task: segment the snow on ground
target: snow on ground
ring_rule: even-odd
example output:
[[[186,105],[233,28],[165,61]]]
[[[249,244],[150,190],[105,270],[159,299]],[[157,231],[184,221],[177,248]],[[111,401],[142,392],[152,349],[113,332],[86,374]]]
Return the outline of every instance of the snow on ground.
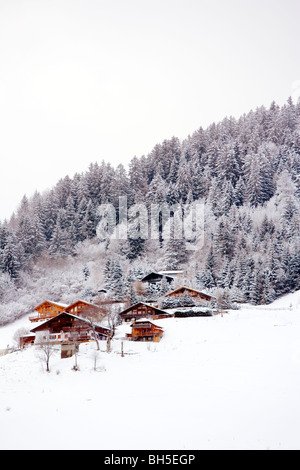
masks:
[[[121,357],[121,338],[128,329],[128,325],[122,325],[119,329],[110,354],[105,352],[106,344],[101,342],[101,350],[94,371],[95,343],[80,345],[78,359],[79,371],[72,370],[74,358],[61,360],[59,352],[50,359],[50,373],[46,373],[34,347],[0,357],[0,449],[103,449],[107,450],[170,449],[300,449],[300,291],[278,300],[268,307],[249,307],[212,317],[166,319],[155,322],[166,329],[161,343],[135,343],[124,341],[125,357]],[[0,327],[0,346],[10,344],[13,332],[22,325]]]

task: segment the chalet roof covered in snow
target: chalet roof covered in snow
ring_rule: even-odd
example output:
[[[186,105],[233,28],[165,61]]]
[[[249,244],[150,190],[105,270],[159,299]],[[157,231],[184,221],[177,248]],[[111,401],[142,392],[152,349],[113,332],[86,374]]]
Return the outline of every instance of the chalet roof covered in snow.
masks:
[[[67,312],[63,312],[53,317],[42,323],[30,330],[31,332],[44,331],[51,323],[55,322],[60,318],[66,316],[81,322],[86,323],[97,329],[99,329],[103,330],[103,333],[108,335],[110,333],[110,329],[97,324],[89,320],[82,317],[77,316]]]
[[[186,286],[181,286],[166,294],[165,295],[166,297],[170,296],[183,294],[186,292],[190,294],[193,294],[202,298],[205,300],[211,300],[214,298],[213,297],[206,293],[200,291],[196,289],[191,288]]]
[[[47,301],[44,301],[36,307],[35,306],[35,310],[39,309],[40,308],[44,305],[46,304],[50,304],[54,306],[61,307],[59,308],[64,308],[68,307],[68,304],[60,303],[52,301],[45,300]]]
[[[157,328],[161,330],[163,330],[163,328],[157,325],[147,318],[139,318],[141,319],[134,320],[131,324],[130,326],[137,326],[145,324],[150,324]]]
[[[159,272],[151,272],[142,279],[141,278],[141,282],[155,283],[159,282],[165,277],[168,282],[170,283],[174,280],[174,276],[166,275],[168,274],[163,274]]]
[[[159,271],[159,274],[173,276],[175,276],[183,274],[185,272],[182,270],[172,270],[168,271]]]
[[[75,307],[79,304],[83,304],[87,306],[88,307],[94,308],[96,309],[100,309],[101,307],[92,303],[86,301],[81,299],[78,299],[78,300],[70,305],[66,306],[66,307],[65,311],[69,312],[71,309]]]
[[[167,311],[160,309],[149,304],[142,302],[140,302],[136,304],[129,307],[121,312],[120,311],[120,316],[126,315],[127,313],[140,307],[148,307],[150,311],[151,310],[158,315],[170,315]]]

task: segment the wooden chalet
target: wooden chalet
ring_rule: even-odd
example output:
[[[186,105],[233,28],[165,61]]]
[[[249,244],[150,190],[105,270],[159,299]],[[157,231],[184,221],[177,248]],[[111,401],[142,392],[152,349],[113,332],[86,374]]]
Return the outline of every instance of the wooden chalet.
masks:
[[[146,303],[141,302],[132,306],[131,306],[123,311],[119,314],[123,321],[127,322],[143,318],[151,317],[153,319],[159,319],[172,317],[169,313],[154,306]]]
[[[105,316],[105,311],[101,307],[83,300],[78,300],[72,304],[67,307],[64,311],[81,317],[87,318],[93,321],[96,321]]]
[[[127,338],[133,341],[150,341],[159,342],[163,334],[163,328],[156,325],[147,318],[144,318],[134,321],[131,326],[133,328],[131,333],[126,335]]]
[[[176,298],[181,297],[186,295],[190,297],[195,301],[211,301],[215,299],[213,297],[198,290],[184,286],[182,286],[164,295],[167,297],[172,297]]]
[[[105,340],[109,337],[111,333],[110,329],[98,325],[84,318],[76,316],[67,312],[62,312],[56,316],[37,326],[30,331],[36,334],[35,344],[37,344],[44,338],[54,342],[55,343],[71,343],[76,342],[76,343],[92,341],[96,339],[101,340]]]
[[[45,301],[33,309],[38,313],[34,315],[29,317],[29,321],[34,322],[47,320],[54,317],[59,314],[63,312],[66,308],[67,304],[58,303],[50,301]]]

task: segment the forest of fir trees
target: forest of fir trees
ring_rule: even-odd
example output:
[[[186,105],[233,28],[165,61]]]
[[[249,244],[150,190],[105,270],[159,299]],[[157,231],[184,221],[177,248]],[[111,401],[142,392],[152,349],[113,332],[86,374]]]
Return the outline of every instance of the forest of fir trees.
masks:
[[[105,286],[111,294],[117,298],[124,294],[135,296],[133,284],[150,270],[183,269],[186,275],[186,283],[209,292],[221,292],[228,302],[250,302],[254,304],[269,303],[279,296],[300,288],[300,238],[299,231],[300,195],[300,101],[295,105],[290,97],[282,107],[273,102],[269,108],[261,107],[242,116],[238,119],[228,118],[205,129],[201,128],[181,142],[178,138],[174,137],[156,145],[148,155],[132,158],[127,171],[122,164],[115,168],[108,162],[92,163],[86,172],[62,179],[52,188],[41,194],[37,192],[29,198],[24,196],[18,209],[9,220],[0,223],[0,304],[8,303],[27,288],[26,284],[37,263],[42,259],[47,263],[60,263],[64,260],[75,259],[81,246],[102,245],[101,269]],[[96,230],[101,218],[97,210],[101,204],[111,204],[115,207],[118,221],[119,197],[125,197],[129,208],[137,204],[143,204],[150,210],[151,204],[179,204],[183,207],[200,202],[205,205],[205,242],[200,250],[188,250],[184,239],[153,240],[141,239],[113,240],[99,240]]]

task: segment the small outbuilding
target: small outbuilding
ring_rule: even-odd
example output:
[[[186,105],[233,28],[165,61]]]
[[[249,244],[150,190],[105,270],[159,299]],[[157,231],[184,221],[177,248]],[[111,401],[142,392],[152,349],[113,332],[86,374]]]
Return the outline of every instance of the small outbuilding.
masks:
[[[29,345],[33,345],[35,340],[35,334],[29,333],[31,334],[28,334],[24,335],[19,338],[19,344],[21,349]]]

